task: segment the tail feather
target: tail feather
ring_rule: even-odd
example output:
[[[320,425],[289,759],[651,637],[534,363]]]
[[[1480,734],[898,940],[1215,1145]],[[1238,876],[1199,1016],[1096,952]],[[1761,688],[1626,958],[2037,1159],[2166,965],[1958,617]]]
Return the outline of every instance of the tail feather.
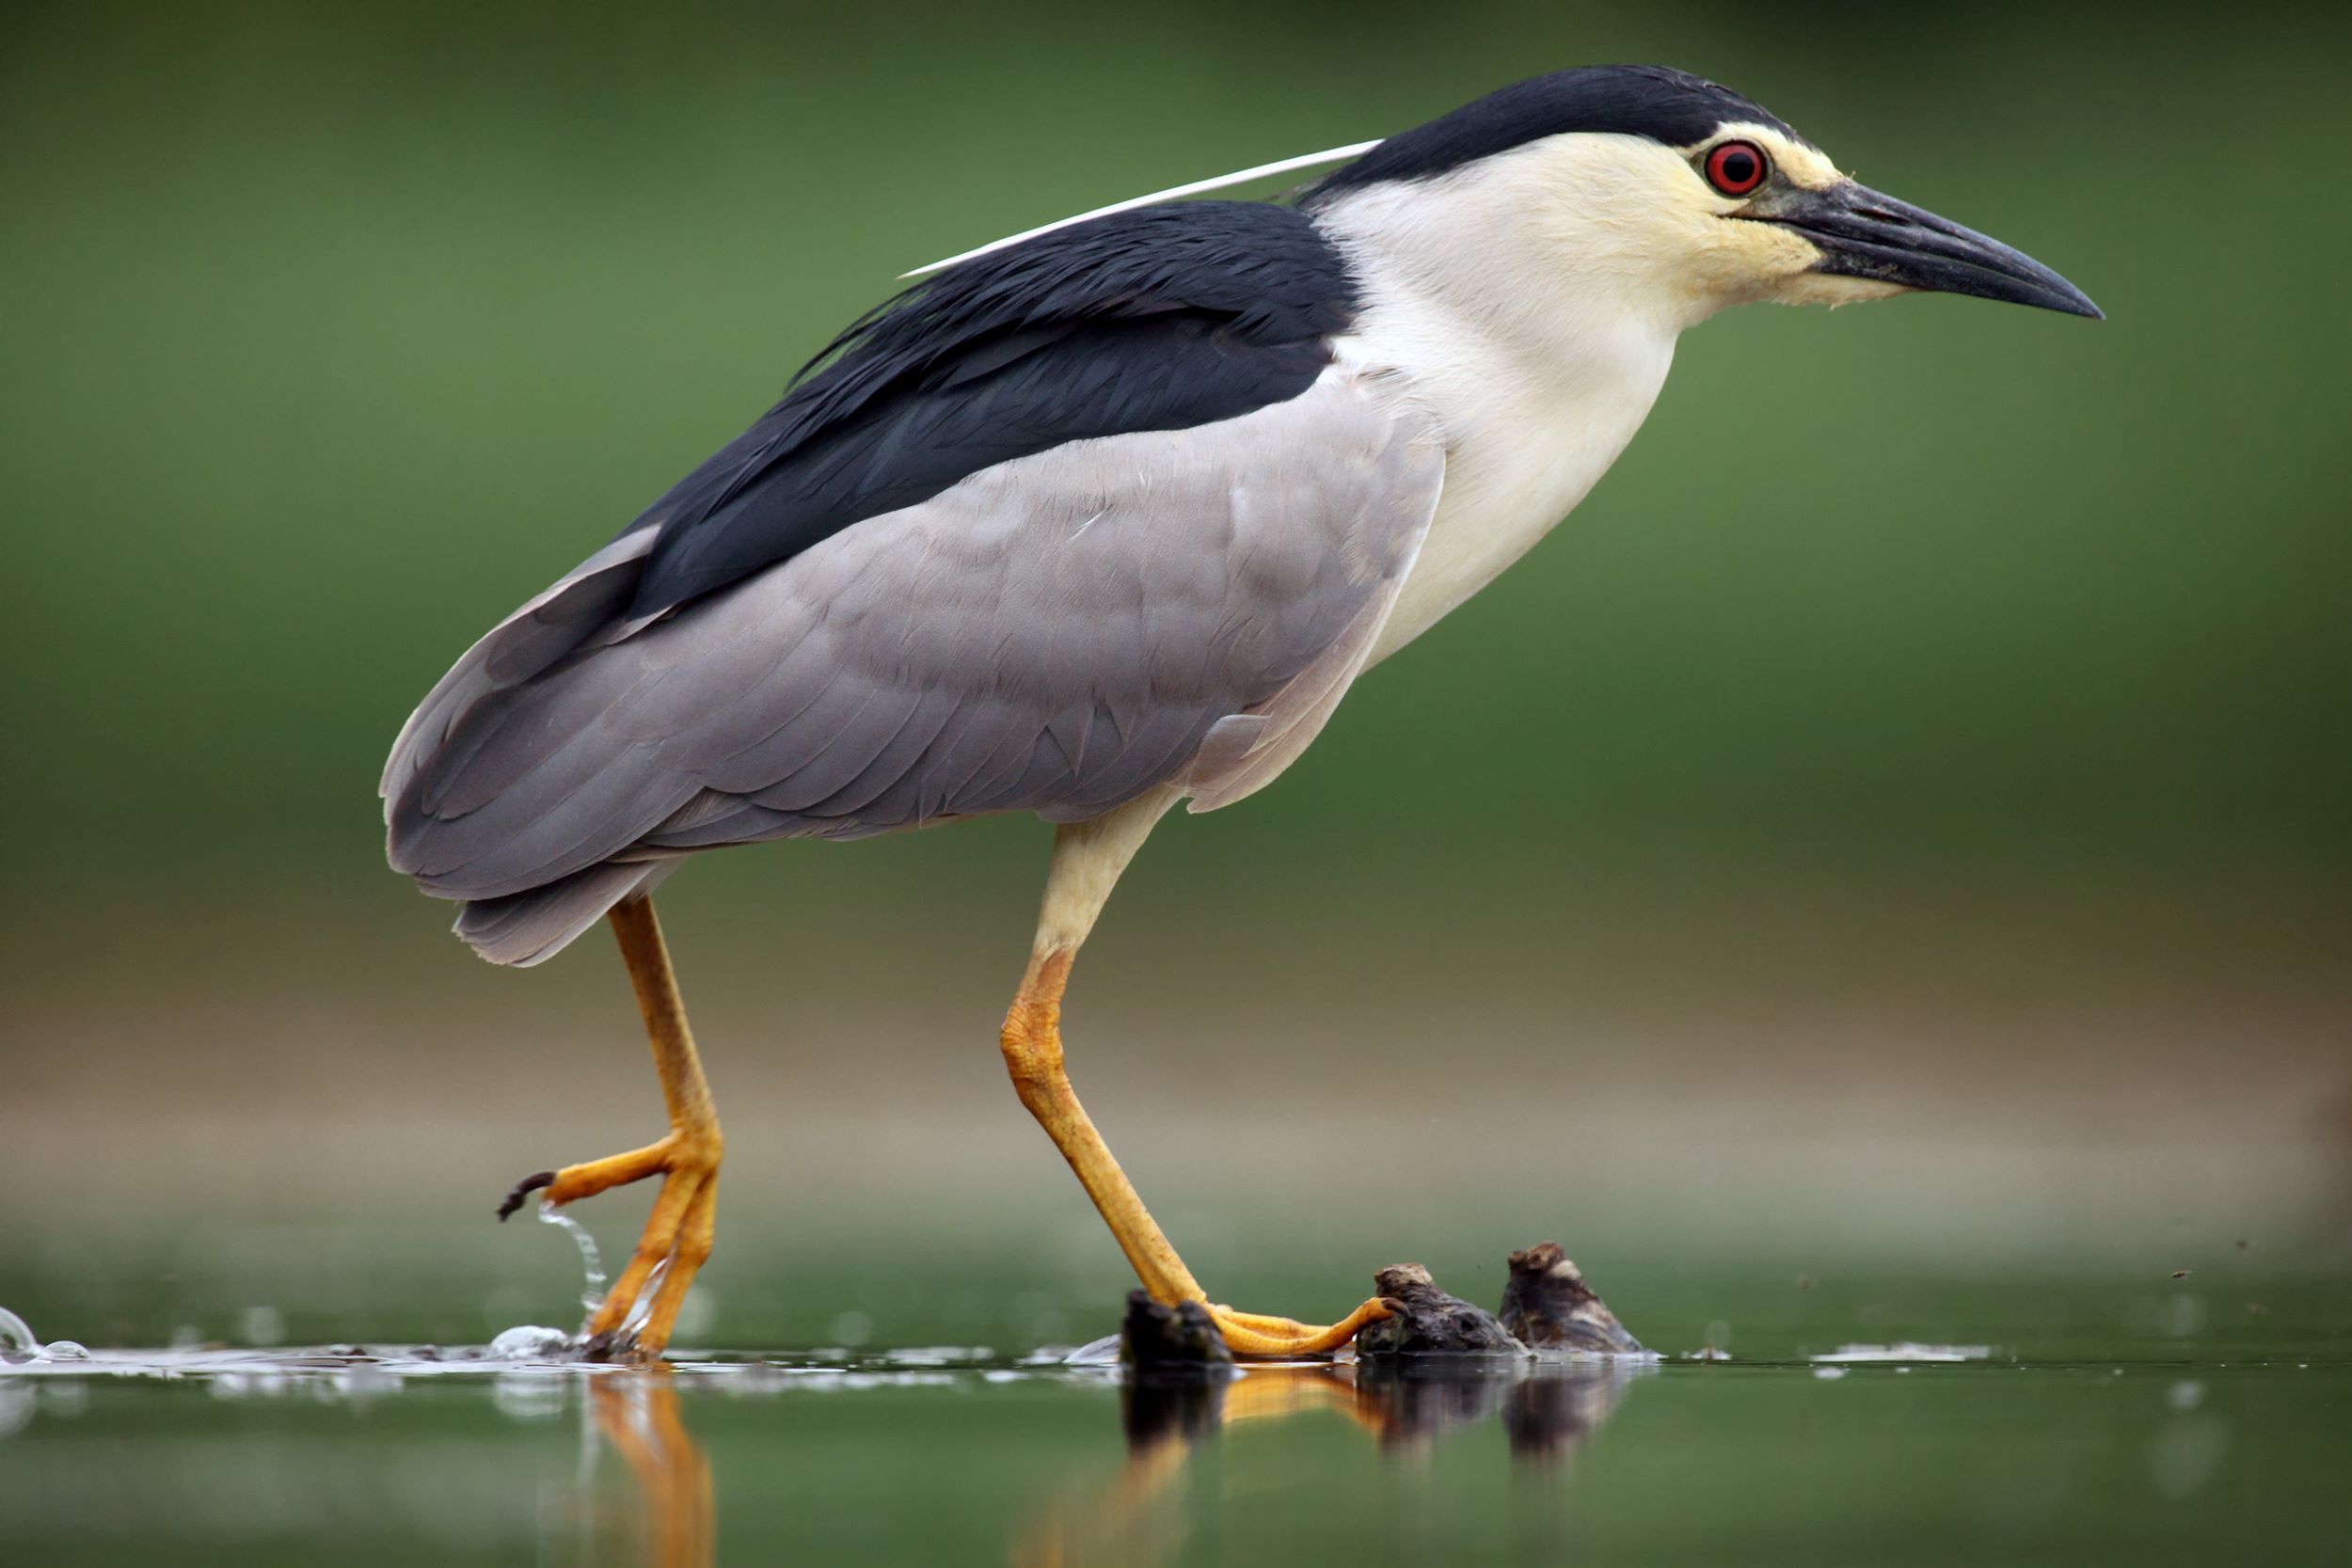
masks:
[[[437,683],[407,721],[389,753],[379,784],[389,820],[400,800],[413,792],[429,787],[429,781],[449,765],[448,743],[464,721],[487,696],[518,687],[544,673],[609,626],[633,594],[657,530],[643,527],[615,540],[482,637]]]
[[[612,627],[633,593],[657,530],[640,527],[613,541],[484,636],[436,686],[411,716],[391,750],[381,780],[393,866],[417,876],[422,869],[417,846],[401,844],[398,823],[419,817],[421,805],[448,789],[486,736],[500,727],[496,709],[484,706],[518,691]],[[595,865],[509,895],[462,902],[454,930],[489,962],[531,966],[555,955],[620,901],[650,890],[676,864],[667,859]]]
[[[560,952],[617,904],[650,892],[680,863],[674,858],[646,862],[603,863],[516,895],[462,903],[453,930],[485,960],[503,965],[531,968]]]

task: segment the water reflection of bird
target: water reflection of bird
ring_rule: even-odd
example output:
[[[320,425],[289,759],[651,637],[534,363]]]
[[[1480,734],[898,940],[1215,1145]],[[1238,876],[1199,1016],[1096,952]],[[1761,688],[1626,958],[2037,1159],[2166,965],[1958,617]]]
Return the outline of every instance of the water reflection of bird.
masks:
[[[1180,1507],[1183,1479],[1196,1449],[1231,1426],[1264,1427],[1315,1415],[1334,1415],[1369,1433],[1387,1455],[1422,1451],[1444,1433],[1500,1417],[1513,1456],[1556,1467],[1611,1417],[1631,1381],[1655,1369],[1633,1361],[1474,1363],[1433,1358],[1417,1365],[1385,1368],[1363,1365],[1256,1365],[1238,1376],[1224,1368],[1126,1379],[1120,1393],[1125,1456],[1112,1476],[1054,1500],[1035,1513],[1013,1544],[1012,1560],[1023,1564],[1115,1563],[1133,1568],[1174,1555],[1188,1528]],[[634,1486],[640,1560],[648,1568],[705,1568],[715,1560],[715,1497],[708,1457],[689,1428],[674,1377],[630,1372],[596,1377],[588,1385],[589,1412],[598,1434],[622,1456]]]
[[[638,995],[668,1103],[670,1132],[647,1148],[526,1178],[557,1205],[658,1174],[665,1180],[635,1253],[589,1324],[602,1352],[659,1354],[713,1238],[720,1129],[648,895],[688,857],[712,847],[786,837],[850,838],[993,813],[1030,810],[1058,825],[1033,954],[1000,1037],[1018,1095],[1069,1159],[1146,1288],[1163,1302],[1209,1300],[1130,1184],[1071,1088],[1057,1021],[1073,961],[1125,865],[1170,806],[1222,807],[1270,783],[1309,745],[1355,679],[1486,585],[1582,499],[1646,417],[1682,331],[1740,302],[1841,303],[1928,289],[2096,315],[2082,293],[2015,250],[1854,182],[1784,121],[1725,87],[1660,68],[1596,68],[1536,78],[1365,149],[1288,204],[1148,203],[1057,227],[961,258],[850,327],[771,412],[466,654],[409,719],[383,774],[391,863],[434,895],[460,901],[459,934],[494,962],[537,963],[609,915]],[[1234,1351],[1294,1354],[1335,1347],[1382,1310],[1374,1300],[1329,1327],[1214,1307]]]
[[[707,1456],[684,1421],[675,1383],[669,1376],[628,1373],[592,1378],[589,1385],[590,1408],[599,1433],[623,1456],[643,1504],[642,1560],[647,1568],[705,1568],[715,1560],[714,1496]]]
[[[1610,1418],[1632,1380],[1655,1370],[1647,1363],[1618,1361],[1481,1363],[1464,1358],[1432,1358],[1394,1367],[1348,1364],[1252,1366],[1238,1376],[1204,1368],[1194,1375],[1131,1379],[1120,1392],[1128,1457],[1117,1475],[1080,1497],[1063,1498],[1041,1513],[1015,1546],[1013,1560],[1029,1565],[1103,1563],[1133,1568],[1174,1555],[1185,1533],[1174,1498],[1191,1456],[1203,1441],[1231,1427],[1268,1425],[1319,1414],[1335,1415],[1369,1433],[1387,1456],[1420,1453],[1446,1433],[1500,1417],[1513,1457],[1557,1468]]]

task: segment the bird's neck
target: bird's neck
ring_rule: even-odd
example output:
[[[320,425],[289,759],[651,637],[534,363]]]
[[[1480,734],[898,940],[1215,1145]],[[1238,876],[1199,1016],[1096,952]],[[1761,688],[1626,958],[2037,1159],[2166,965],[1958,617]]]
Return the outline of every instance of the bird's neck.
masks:
[[[1393,386],[1438,420],[1448,448],[1445,488],[1428,540],[1373,656],[1384,658],[1489,583],[1580,503],[1636,433],[1662,385],[1682,324],[1623,295],[1606,272],[1570,280],[1534,277],[1530,263],[1508,253],[1467,253],[1458,228],[1448,234],[1441,211],[1420,222],[1375,221],[1351,227],[1346,209],[1319,217],[1358,273],[1363,304],[1353,328],[1338,346],[1342,361]]]

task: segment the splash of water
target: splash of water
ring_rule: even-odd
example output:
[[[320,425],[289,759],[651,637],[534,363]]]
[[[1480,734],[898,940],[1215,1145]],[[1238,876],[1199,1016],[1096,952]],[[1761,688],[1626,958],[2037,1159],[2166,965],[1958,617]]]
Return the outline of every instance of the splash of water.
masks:
[[[502,1331],[494,1338],[487,1348],[487,1358],[494,1360],[543,1361],[562,1359],[576,1347],[572,1337],[561,1329],[533,1325],[518,1325]]]
[[[0,1307],[0,1363],[13,1364],[89,1360],[91,1354],[83,1344],[68,1339],[42,1343],[21,1316],[5,1307]]]
[[[0,1307],[0,1359],[18,1360],[34,1358],[40,1353],[40,1342],[24,1321],[11,1310]]]
[[[600,1305],[606,1292],[607,1277],[602,1268],[599,1250],[593,1237],[583,1226],[550,1204],[542,1202],[537,1211],[540,1221],[564,1228],[572,1236],[581,1255],[584,1274],[584,1289],[581,1300],[583,1308],[592,1312]]]
[[[632,1304],[624,1325],[624,1333],[632,1339],[642,1333],[650,1317],[654,1298],[661,1280],[669,1266],[669,1260],[665,1259],[650,1271],[644,1285]]]

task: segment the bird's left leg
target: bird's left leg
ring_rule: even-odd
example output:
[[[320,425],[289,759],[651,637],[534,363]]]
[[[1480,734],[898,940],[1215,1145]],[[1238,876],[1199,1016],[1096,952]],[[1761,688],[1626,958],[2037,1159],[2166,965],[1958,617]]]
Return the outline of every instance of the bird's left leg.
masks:
[[[498,1211],[502,1221],[533,1191],[544,1188],[548,1205],[562,1205],[659,1174],[664,1181],[631,1258],[586,1325],[590,1354],[656,1359],[665,1348],[691,1280],[711,1251],[715,1221],[715,1192],[724,1143],[651,900],[641,895],[615,906],[609,913],[640,1006],[666,1101],[671,1130],[661,1140],[636,1150],[528,1177],[512,1191]],[[644,1323],[631,1340],[626,1331],[629,1315],[660,1269]]]
[[[1146,1290],[1160,1303],[1201,1302],[1236,1354],[1277,1355],[1322,1353],[1343,1346],[1366,1323],[1389,1315],[1377,1297],[1367,1301],[1336,1324],[1315,1325],[1214,1306],[1155,1223],[1075,1095],[1066,1071],[1059,1028],[1060,1003],[1073,961],[1121,872],[1177,795],[1165,789],[1091,821],[1062,826],[1058,831],[1031,960],[1001,1033],[1002,1049],[1019,1098],[1057,1145],[1108,1225]]]

